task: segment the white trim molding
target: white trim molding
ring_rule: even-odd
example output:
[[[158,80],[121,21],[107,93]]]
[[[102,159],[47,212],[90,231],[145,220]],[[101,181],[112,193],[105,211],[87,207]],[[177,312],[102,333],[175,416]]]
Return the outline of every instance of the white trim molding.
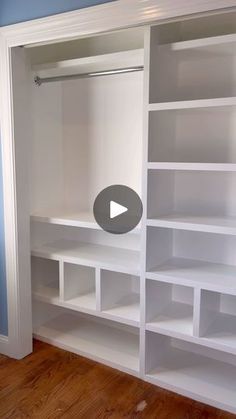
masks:
[[[12,48],[18,46],[29,46],[35,43],[55,42],[128,27],[166,21],[171,19],[210,12],[218,13],[236,7],[236,0],[119,0],[97,6],[22,23],[0,28],[0,122],[2,143],[4,208],[6,259],[7,293],[8,311],[8,338],[0,338],[0,352],[19,359],[32,351],[31,302],[29,280],[22,275],[19,263],[20,255],[21,236],[22,232],[18,215],[18,207],[16,186],[17,182],[15,158],[14,128],[12,90],[12,70],[11,66]]]
[[[0,29],[0,34],[7,40],[8,46],[28,45],[34,43],[61,40],[68,38],[79,37],[90,35],[94,33],[104,32],[132,26],[143,25],[199,13],[203,13],[233,8],[236,4],[236,0],[133,0],[120,0],[76,11],[64,13],[23,23],[7,26]]]

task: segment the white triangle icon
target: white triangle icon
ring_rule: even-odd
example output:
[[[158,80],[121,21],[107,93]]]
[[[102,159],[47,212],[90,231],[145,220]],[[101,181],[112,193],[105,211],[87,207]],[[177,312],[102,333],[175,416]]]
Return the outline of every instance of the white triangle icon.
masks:
[[[110,218],[112,219],[128,211],[128,208],[121,205],[114,201],[110,201]]]

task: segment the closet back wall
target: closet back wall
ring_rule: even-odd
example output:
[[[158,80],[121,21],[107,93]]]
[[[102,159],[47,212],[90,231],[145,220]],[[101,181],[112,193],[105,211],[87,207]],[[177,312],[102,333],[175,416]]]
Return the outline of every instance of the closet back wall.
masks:
[[[0,26],[4,26],[33,19],[44,17],[60,13],[105,3],[113,0],[39,0],[21,0],[20,2],[17,0],[1,0],[0,5]],[[1,153],[0,155],[0,334],[4,334],[7,335],[7,316],[6,293],[5,261],[4,236],[3,209],[2,177],[2,166]]]

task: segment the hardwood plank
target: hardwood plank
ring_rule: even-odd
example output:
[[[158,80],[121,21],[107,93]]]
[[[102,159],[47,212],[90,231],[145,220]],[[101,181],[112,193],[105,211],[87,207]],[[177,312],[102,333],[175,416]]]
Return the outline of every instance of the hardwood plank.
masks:
[[[235,416],[193,401],[158,388],[150,384],[118,371],[35,340],[34,345],[34,353],[19,362],[0,355],[0,418],[9,419],[39,418],[48,419],[55,419],[59,418],[68,419],[74,418],[79,419],[113,419],[130,418],[165,419],[169,417],[173,419],[193,418],[198,419],[202,418],[213,419],[233,419]]]

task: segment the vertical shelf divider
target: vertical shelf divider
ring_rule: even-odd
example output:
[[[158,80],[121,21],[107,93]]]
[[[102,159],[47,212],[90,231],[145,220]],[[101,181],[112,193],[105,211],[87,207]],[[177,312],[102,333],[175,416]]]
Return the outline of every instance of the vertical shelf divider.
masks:
[[[60,260],[59,263],[59,299],[62,301],[64,301],[64,294],[65,296],[64,289],[65,285],[64,276],[64,264],[63,260]]]
[[[194,296],[193,315],[193,336],[198,337],[200,337],[200,318],[201,300],[201,289],[199,288],[195,288],[194,291]]]
[[[144,69],[143,90],[144,88],[143,97],[143,143],[142,176],[142,191],[143,215],[141,229],[141,261],[140,284],[140,373],[141,377],[145,377],[145,355],[146,351],[145,347],[146,335],[145,329],[146,319],[146,230],[147,208],[147,173],[148,151],[148,142],[149,120],[149,91],[150,69],[150,59],[151,37],[151,28],[149,27],[145,29],[144,42]]]
[[[96,310],[100,312],[101,310],[101,270],[100,268],[96,268],[95,271],[95,280],[96,298]]]

